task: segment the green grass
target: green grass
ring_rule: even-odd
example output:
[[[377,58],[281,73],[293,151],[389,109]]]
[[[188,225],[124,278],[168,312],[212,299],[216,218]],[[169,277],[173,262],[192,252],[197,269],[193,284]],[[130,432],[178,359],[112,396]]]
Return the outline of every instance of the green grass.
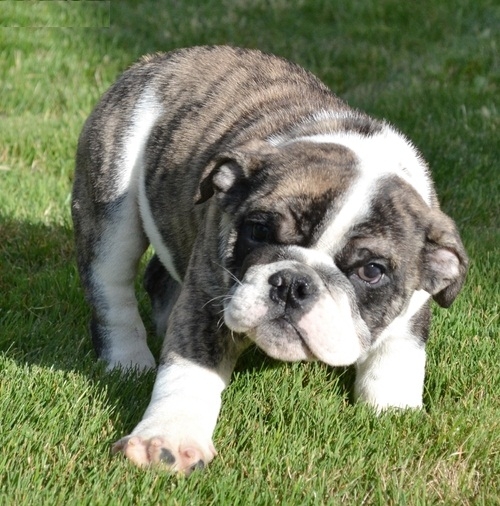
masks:
[[[1,2],[0,45],[0,364],[0,504],[226,504],[231,505],[266,504],[500,504],[500,404],[499,345],[500,264],[499,83],[500,8],[494,0],[453,0],[415,2],[357,0],[352,2],[263,0],[124,1],[108,6],[82,2],[68,12],[66,3]],[[278,364],[251,350],[242,360],[226,393],[215,439],[219,455],[207,470],[184,479],[155,470],[139,470],[109,452],[110,444],[133,428],[147,404],[154,375],[137,379],[105,374],[101,365],[95,362],[87,332],[88,309],[84,304],[74,263],[69,206],[74,153],[79,130],[94,104],[121,71],[144,53],[203,43],[224,43],[259,48],[291,58],[317,74],[352,105],[393,122],[414,140],[431,164],[444,209],[457,220],[472,262],[466,289],[450,310],[436,309],[428,356],[424,411],[374,416],[367,408],[350,403],[351,370],[333,370],[321,364]],[[147,319],[148,305],[141,293],[141,308]]]

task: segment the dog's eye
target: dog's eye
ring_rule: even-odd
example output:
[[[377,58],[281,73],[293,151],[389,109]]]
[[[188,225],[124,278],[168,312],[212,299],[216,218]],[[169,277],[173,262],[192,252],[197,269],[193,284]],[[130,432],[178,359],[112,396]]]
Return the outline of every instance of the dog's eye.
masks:
[[[265,242],[269,240],[270,236],[270,229],[267,225],[260,223],[253,223],[251,230],[251,239],[256,242]]]
[[[372,285],[376,284],[383,278],[385,271],[384,267],[376,263],[369,263],[357,269],[356,273],[360,279]]]

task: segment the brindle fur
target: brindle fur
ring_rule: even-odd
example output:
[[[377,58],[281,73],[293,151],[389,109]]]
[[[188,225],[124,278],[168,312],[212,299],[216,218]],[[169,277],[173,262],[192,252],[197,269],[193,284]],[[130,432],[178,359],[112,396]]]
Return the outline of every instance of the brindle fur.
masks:
[[[79,271],[87,299],[92,308],[91,336],[98,355],[112,367],[151,367],[154,362],[146,344],[145,331],[137,312],[133,284],[138,262],[151,240],[139,209],[139,177],[143,177],[145,198],[163,245],[168,246],[169,258],[154,256],[145,273],[145,286],[151,298],[158,333],[166,335],[159,369],[186,362],[197,364],[227,380],[239,354],[250,342],[246,335],[229,332],[222,319],[223,302],[251,265],[285,259],[301,264],[304,251],[313,246],[342,207],[344,194],[358,176],[357,155],[341,144],[289,143],[285,140],[340,132],[369,138],[383,131],[387,125],[349,108],[312,74],[286,60],[254,51],[225,47],[202,47],[146,57],[126,71],[104,95],[86,122],[78,143],[72,207]],[[407,182],[396,176],[380,180],[367,217],[350,230],[341,249],[329,252],[335,261],[335,272],[317,268],[315,276],[345,288],[355,323],[363,350],[367,350],[407,306],[413,291],[426,289],[442,306],[449,306],[463,284],[468,260],[453,222],[441,212],[431,182],[428,205]],[[162,460],[187,471],[209,461],[215,453],[211,440],[192,443],[196,450],[177,448],[167,436],[156,437],[146,418],[133,433],[139,435],[119,441],[117,447],[138,463]],[[123,175],[132,131],[140,135],[136,117],[146,113],[137,109],[146,95],[161,108],[136,156],[128,179]],[[386,263],[389,282],[375,293],[358,281],[346,282],[356,265],[373,257],[375,251]],[[253,254],[245,230],[247,217],[253,213],[265,215],[273,234],[271,244]],[[428,335],[429,307],[426,302],[405,325],[423,347]],[[449,280],[440,253],[443,249],[455,256],[459,271]],[[131,446],[145,448],[138,458]],[[283,346],[298,336],[283,336]],[[277,148],[270,139],[285,139]]]

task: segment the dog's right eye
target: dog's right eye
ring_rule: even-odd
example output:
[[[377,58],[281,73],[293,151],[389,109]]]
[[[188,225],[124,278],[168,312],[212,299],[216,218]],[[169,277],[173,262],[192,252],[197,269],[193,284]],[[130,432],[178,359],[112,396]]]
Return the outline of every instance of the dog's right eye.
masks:
[[[230,261],[236,272],[242,267],[247,256],[253,251],[275,242],[275,230],[272,225],[260,217],[252,217],[244,221],[239,229],[237,238],[233,252],[233,257]]]
[[[256,242],[267,242],[270,238],[271,233],[270,232],[270,228],[266,225],[262,223],[256,223],[258,222],[252,224],[251,229],[251,239]]]

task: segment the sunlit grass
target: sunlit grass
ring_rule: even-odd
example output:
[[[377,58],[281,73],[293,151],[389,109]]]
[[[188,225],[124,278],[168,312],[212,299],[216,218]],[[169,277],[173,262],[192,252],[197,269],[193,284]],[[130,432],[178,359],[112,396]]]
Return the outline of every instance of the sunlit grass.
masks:
[[[500,377],[498,373],[500,209],[498,83],[499,8],[492,0],[406,3],[389,0],[348,2],[275,0],[183,2],[127,0],[113,3],[107,29],[105,11],[80,10],[75,19],[48,5],[37,11],[42,25],[58,28],[33,28],[29,2],[2,2],[0,37],[0,317],[0,504],[367,504],[496,504],[500,487]],[[135,426],[148,402],[154,375],[139,379],[107,375],[95,361],[87,331],[88,309],[84,303],[74,263],[69,207],[74,153],[79,130],[96,101],[122,70],[144,53],[203,43],[226,43],[263,49],[293,59],[314,72],[353,106],[393,122],[416,142],[430,163],[445,210],[456,218],[471,258],[471,269],[466,289],[449,311],[436,308],[429,348],[424,411],[379,415],[350,402],[351,370],[333,370],[321,364],[279,364],[252,350],[244,356],[226,393],[215,439],[219,454],[207,470],[184,479],[153,470],[139,470],[109,453],[110,444]],[[149,307],[141,293],[141,309],[147,318]]]

